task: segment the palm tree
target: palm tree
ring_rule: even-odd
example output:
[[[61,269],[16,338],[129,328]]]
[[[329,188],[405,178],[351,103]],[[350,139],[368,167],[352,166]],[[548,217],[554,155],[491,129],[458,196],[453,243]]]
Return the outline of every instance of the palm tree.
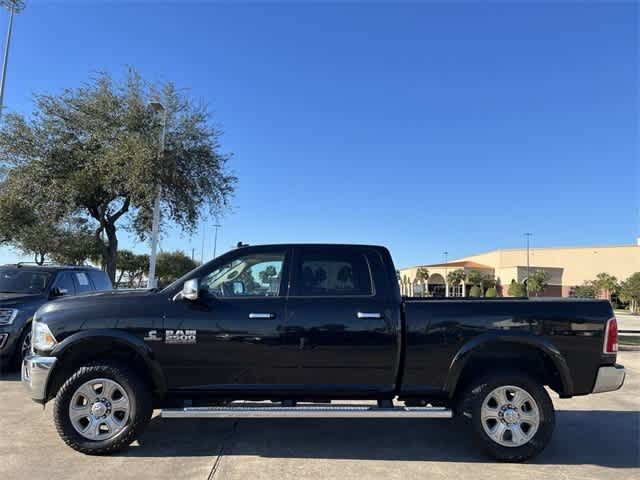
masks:
[[[466,296],[465,287],[465,273],[463,269],[457,269],[452,271],[448,272],[447,277],[447,282],[451,285],[456,287],[462,283],[462,297]]]
[[[607,298],[610,302],[612,294],[617,293],[620,287],[618,281],[616,277],[603,272],[598,274],[594,283],[598,291],[604,291]]]
[[[484,287],[486,280],[486,274],[478,270],[471,270],[467,275],[468,282],[475,286],[478,286],[481,290],[481,295],[484,296]]]
[[[427,296],[428,284],[429,273],[428,269],[427,269],[423,267],[419,267],[417,270],[416,275],[416,279],[417,281],[422,283],[423,285],[423,296],[425,297]]]

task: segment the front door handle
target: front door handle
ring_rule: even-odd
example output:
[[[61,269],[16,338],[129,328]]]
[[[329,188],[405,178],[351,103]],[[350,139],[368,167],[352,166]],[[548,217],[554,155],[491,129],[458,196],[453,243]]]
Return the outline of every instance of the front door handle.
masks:
[[[275,318],[276,315],[273,313],[249,313],[249,319],[271,319]]]
[[[357,312],[357,318],[360,319],[382,319],[383,317],[382,313],[377,312],[373,313],[369,312]]]

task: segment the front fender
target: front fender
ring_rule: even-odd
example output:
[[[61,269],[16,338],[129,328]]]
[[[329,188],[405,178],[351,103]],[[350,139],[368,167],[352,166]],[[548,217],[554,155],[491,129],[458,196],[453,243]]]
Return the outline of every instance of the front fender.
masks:
[[[97,342],[101,344],[115,344],[123,346],[136,352],[144,361],[146,366],[149,370],[156,392],[160,395],[164,395],[167,389],[164,375],[160,365],[154,357],[154,353],[150,347],[140,338],[126,331],[115,329],[93,329],[77,332],[67,337],[55,346],[51,352],[50,355],[60,359],[68,352],[82,343]],[[55,376],[55,371],[51,374],[51,378]],[[59,368],[57,364],[55,368]]]
[[[451,397],[455,392],[457,384],[462,372],[474,353],[479,350],[492,344],[500,344],[507,343],[525,345],[535,348],[551,359],[559,374],[562,383],[563,391],[563,395],[571,396],[573,392],[573,384],[569,368],[562,354],[555,345],[543,337],[519,332],[501,332],[498,334],[494,332],[487,332],[472,339],[463,345],[453,358],[449,370],[449,374],[445,386],[445,390]]]

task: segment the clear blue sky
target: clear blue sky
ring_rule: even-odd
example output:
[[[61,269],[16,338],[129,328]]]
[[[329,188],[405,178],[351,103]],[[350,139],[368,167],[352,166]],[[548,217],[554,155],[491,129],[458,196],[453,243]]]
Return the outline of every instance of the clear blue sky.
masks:
[[[240,178],[232,212],[224,218],[218,246],[224,251],[239,240],[251,243],[306,241],[382,243],[390,247],[399,266],[441,261],[444,249],[452,258],[501,247],[521,247],[525,230],[534,232],[533,245],[544,246],[634,243],[638,234],[640,197],[638,97],[638,3],[578,2],[406,3],[284,3],[54,2],[32,0],[16,19],[5,98],[9,110],[30,112],[33,92],[53,92],[82,83],[94,70],[104,69],[121,76],[128,64],[137,67],[148,80],[172,80],[208,103],[225,132],[222,148],[235,154],[230,166]],[[162,240],[162,249],[200,250],[200,233],[192,239],[175,231]],[[142,252],[148,245],[134,243],[122,232],[120,245]],[[16,253],[0,249],[0,263],[16,259]],[[206,258],[212,252],[212,229],[208,227]]]

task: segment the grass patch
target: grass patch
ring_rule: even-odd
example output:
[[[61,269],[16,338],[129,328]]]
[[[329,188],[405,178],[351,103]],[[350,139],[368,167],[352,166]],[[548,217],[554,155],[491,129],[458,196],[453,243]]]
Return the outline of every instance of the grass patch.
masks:
[[[640,346],[640,336],[620,335],[619,338],[619,343],[622,345]]]

